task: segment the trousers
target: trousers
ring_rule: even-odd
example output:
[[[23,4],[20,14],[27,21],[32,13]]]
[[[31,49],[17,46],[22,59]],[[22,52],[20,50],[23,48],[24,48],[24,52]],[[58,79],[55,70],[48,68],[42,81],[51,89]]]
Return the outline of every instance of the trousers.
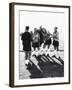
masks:
[[[25,58],[26,60],[30,60],[31,56],[31,51],[25,51]]]

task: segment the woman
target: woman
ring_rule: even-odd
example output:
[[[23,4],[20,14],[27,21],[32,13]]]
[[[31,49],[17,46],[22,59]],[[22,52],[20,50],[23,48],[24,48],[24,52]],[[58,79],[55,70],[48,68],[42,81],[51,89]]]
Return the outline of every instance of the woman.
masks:
[[[45,40],[44,47],[47,45],[48,47],[49,50],[52,40],[51,39],[51,35],[49,31],[48,32]]]
[[[39,46],[40,42],[39,44],[40,38],[39,33],[38,33],[36,28],[34,28],[34,32],[33,37],[32,47],[33,47],[35,51],[37,47],[39,51],[39,48],[40,44]]]
[[[59,34],[57,30],[59,28],[57,27],[54,28],[53,39],[53,43],[54,49],[58,51],[59,49]]]

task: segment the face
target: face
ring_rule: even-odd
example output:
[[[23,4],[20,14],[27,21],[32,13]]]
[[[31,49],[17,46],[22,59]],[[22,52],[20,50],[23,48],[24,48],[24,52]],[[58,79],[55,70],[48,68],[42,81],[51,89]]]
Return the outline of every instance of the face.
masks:
[[[37,29],[35,27],[34,29],[34,33],[36,33]]]
[[[55,27],[54,32],[57,32],[57,28],[56,29]]]
[[[42,26],[40,26],[40,29],[42,29]]]

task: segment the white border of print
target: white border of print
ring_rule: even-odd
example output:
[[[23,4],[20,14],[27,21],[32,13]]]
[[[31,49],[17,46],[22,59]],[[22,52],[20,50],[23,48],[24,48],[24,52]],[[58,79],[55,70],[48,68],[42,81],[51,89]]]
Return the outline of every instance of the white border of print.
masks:
[[[33,84],[31,85],[38,84],[44,84],[57,83],[68,82],[68,76],[69,78],[68,74],[69,70],[68,72],[69,68],[69,64],[68,57],[69,59],[68,52],[68,47],[69,47],[68,43],[69,37],[68,39],[69,35],[68,37],[69,34],[68,29],[69,28],[68,24],[69,26],[68,21],[68,8],[57,8],[53,7],[55,8],[51,7],[44,7],[40,6],[42,7],[31,6],[27,6],[15,5],[14,8],[14,20],[15,18],[14,24],[15,22],[14,31],[14,35],[15,39],[14,40],[14,53],[15,51],[14,55],[15,53],[14,57],[15,55],[14,60],[14,85],[28,85]],[[19,15],[18,11],[20,10],[38,10],[42,11],[40,10],[44,11],[47,10],[45,11],[50,11],[61,12],[59,11],[63,12],[62,11],[66,14],[65,15],[66,20],[65,18],[66,22],[65,20],[66,23],[65,24],[66,28],[64,32],[65,32],[64,35],[64,77],[56,78],[49,78],[35,79],[28,79],[24,80],[26,79],[20,80],[19,79],[19,42],[18,44],[19,40]]]

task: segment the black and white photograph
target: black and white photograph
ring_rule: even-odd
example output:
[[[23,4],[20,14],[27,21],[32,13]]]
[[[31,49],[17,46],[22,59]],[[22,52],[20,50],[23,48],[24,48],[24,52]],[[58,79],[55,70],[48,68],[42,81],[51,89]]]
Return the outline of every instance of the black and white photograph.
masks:
[[[63,13],[55,12],[56,13],[52,12],[36,12],[38,11],[34,12],[30,11],[31,12],[27,11],[20,11],[20,52],[19,50],[20,54],[19,53],[20,57],[20,64],[19,68],[20,68],[19,74],[19,78],[21,79],[36,78],[40,78],[57,77],[63,77],[64,75],[64,33],[63,29],[64,31],[63,25],[64,27],[64,20],[59,18],[63,18],[64,17]],[[62,22],[61,25],[57,22]]]
[[[14,19],[13,24],[14,22],[14,29],[13,27],[14,33],[14,70],[14,86],[17,85],[37,85],[44,84],[69,83],[69,62],[70,64],[69,55],[69,41],[70,25],[69,25],[70,23],[69,18],[70,20],[69,13],[69,6],[46,5],[24,4],[13,3],[13,11]]]

